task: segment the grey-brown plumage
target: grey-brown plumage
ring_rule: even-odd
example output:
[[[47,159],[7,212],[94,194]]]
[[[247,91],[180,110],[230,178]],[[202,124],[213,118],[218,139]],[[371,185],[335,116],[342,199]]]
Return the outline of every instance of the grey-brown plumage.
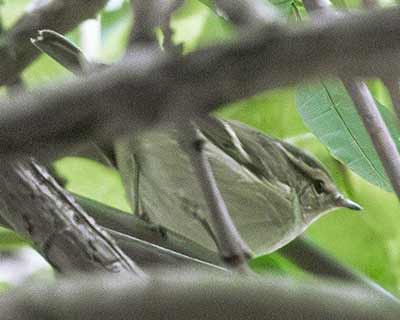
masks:
[[[354,209],[361,209],[357,204],[343,198],[325,168],[312,157],[303,151],[285,142],[266,135],[238,122],[217,120],[213,117],[196,123],[206,142],[204,145],[220,190],[230,213],[242,237],[255,253],[265,253],[274,251],[302,233],[309,224],[326,212],[337,207],[348,207]],[[214,242],[197,218],[209,220],[208,211],[188,157],[178,143],[175,129],[148,132],[134,139],[126,139],[117,145],[117,159],[130,202],[135,204],[134,171],[140,166],[139,194],[142,207],[152,222],[159,224],[197,242],[205,247],[216,250]]]

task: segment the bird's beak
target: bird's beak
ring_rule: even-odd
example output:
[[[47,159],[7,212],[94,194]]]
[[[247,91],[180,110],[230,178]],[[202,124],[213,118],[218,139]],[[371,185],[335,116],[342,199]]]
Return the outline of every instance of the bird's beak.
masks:
[[[337,198],[336,203],[339,207],[349,208],[348,209],[359,211],[363,209],[360,205],[356,203],[349,199],[345,198],[341,195]]]

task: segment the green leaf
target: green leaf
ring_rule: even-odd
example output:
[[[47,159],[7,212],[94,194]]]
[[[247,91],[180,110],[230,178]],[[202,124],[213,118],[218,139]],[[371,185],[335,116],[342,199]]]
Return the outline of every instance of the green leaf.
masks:
[[[285,138],[307,133],[308,131],[303,122],[295,107],[295,91],[292,89],[280,89],[267,92],[257,96],[229,105],[217,111],[216,115],[225,119],[236,120],[240,121],[269,134],[281,138]]]
[[[70,191],[77,194],[97,201],[130,213],[130,208],[125,198],[125,194],[120,176],[116,170],[105,166],[95,161],[83,158],[73,157],[67,157],[55,162],[54,166],[58,174],[67,180],[66,188]]]
[[[288,260],[280,255],[280,254],[275,252],[271,254],[258,256],[250,260],[249,264],[252,270],[260,274],[268,274],[273,273],[281,275],[290,275],[299,279],[303,279],[307,276],[306,272],[299,268]]]
[[[269,0],[265,0],[263,1],[267,4],[269,3],[275,6],[280,10],[282,14],[287,15],[291,12],[291,6],[293,2],[293,0],[275,0],[267,1]],[[211,0],[198,0],[202,3],[208,7],[216,12],[217,12],[217,8],[215,4],[215,1]]]
[[[347,94],[343,86],[339,81],[332,80],[304,86],[298,89],[297,94],[297,107],[305,123],[309,128],[328,148],[334,157],[338,159],[359,175],[368,181],[388,191],[392,190],[381,163],[367,132],[350,98]],[[398,146],[400,133],[397,128],[394,118],[391,112],[381,104],[377,103],[380,111],[392,135]]]
[[[3,22],[6,29],[12,26],[16,21],[26,10],[31,1],[29,0],[6,0],[1,2],[1,10],[2,22]]]
[[[101,16],[102,40],[102,47],[101,58],[105,60],[111,62],[116,60],[122,56],[126,49],[126,45],[130,30],[131,30],[131,22],[132,20],[130,7],[130,3],[128,1],[123,3],[121,7],[116,10],[108,11],[103,11]]]
[[[28,242],[14,232],[4,228],[0,227],[0,250],[9,250],[24,246],[28,244]]]

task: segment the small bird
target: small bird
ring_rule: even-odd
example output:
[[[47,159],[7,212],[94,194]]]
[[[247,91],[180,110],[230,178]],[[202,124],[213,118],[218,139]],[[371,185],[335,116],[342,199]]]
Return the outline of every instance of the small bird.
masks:
[[[194,123],[205,142],[204,147],[220,190],[229,212],[241,236],[255,254],[263,254],[273,252],[297,237],[316,219],[333,209],[342,207],[357,210],[362,210],[359,205],[346,198],[340,193],[326,169],[313,157],[300,149],[286,142],[266,135],[237,121],[229,121],[208,117]],[[143,213],[153,222],[182,235],[212,250],[217,250],[209,220],[209,213],[198,182],[195,177],[189,157],[178,142],[178,131],[171,129],[150,130],[134,138],[125,138],[116,145],[116,154],[118,166],[131,204],[137,209],[139,200]]]
[[[229,212],[241,236],[255,254],[263,254],[275,251],[301,234],[314,221],[331,210],[342,207],[360,211],[361,207],[341,194],[327,171],[316,159],[302,150],[282,140],[271,137],[239,122],[222,120],[210,116],[197,119],[193,124],[204,142],[204,147],[220,190]],[[135,136],[122,138],[115,144],[115,152],[118,168],[121,174],[128,198],[134,212],[156,224],[180,234],[211,250],[218,250],[211,224],[208,210],[189,158],[179,141],[178,131],[174,129],[154,129]],[[103,64],[88,61],[80,49],[61,35],[51,30],[41,30],[37,38],[31,40],[33,44],[70,70],[78,74],[92,72],[96,69],[108,67]]]

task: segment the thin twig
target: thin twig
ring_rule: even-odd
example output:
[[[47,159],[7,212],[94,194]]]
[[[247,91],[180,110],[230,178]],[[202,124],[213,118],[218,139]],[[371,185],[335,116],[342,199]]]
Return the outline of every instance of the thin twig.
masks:
[[[134,20],[129,40],[129,47],[141,45],[157,44],[157,39],[155,31],[155,28],[163,25],[168,21],[170,16],[183,2],[182,0],[144,0],[131,0]]]
[[[400,125],[400,87],[399,78],[394,77],[390,77],[388,78],[383,78],[382,80],[384,85],[388,91],[389,94],[391,99],[396,116],[398,125]]]
[[[352,100],[369,135],[372,141],[376,151],[381,161],[386,173],[397,196],[400,200],[400,156],[396,146],[377,107],[374,99],[367,86],[364,82],[344,79],[342,78],[343,83]]]
[[[400,125],[400,89],[399,76],[395,76],[397,77],[388,77],[381,79],[389,94],[392,102],[395,113],[397,118],[397,123],[399,127]],[[374,0],[363,0],[363,6],[368,9],[374,9],[379,8],[379,4],[378,1]]]
[[[229,266],[241,272],[249,273],[249,269],[247,265],[247,258],[251,256],[251,252],[247,245],[241,237],[229,213],[222,196],[219,190],[208,159],[204,151],[203,145],[204,141],[199,138],[197,131],[193,125],[189,123],[187,124],[180,124],[179,129],[180,136],[179,141],[189,156],[196,176],[209,210],[211,224],[217,243],[218,248],[223,259]]]
[[[174,44],[173,39],[174,31],[171,26],[171,19],[172,15],[179,7],[183,5],[184,1],[185,0],[175,0],[173,4],[169,9],[169,12],[166,12],[164,16],[163,22],[161,23],[160,27],[163,33],[164,38],[163,41],[163,48],[166,53],[171,55],[174,56],[174,55],[178,56],[182,53],[183,49],[183,45],[181,44]]]

